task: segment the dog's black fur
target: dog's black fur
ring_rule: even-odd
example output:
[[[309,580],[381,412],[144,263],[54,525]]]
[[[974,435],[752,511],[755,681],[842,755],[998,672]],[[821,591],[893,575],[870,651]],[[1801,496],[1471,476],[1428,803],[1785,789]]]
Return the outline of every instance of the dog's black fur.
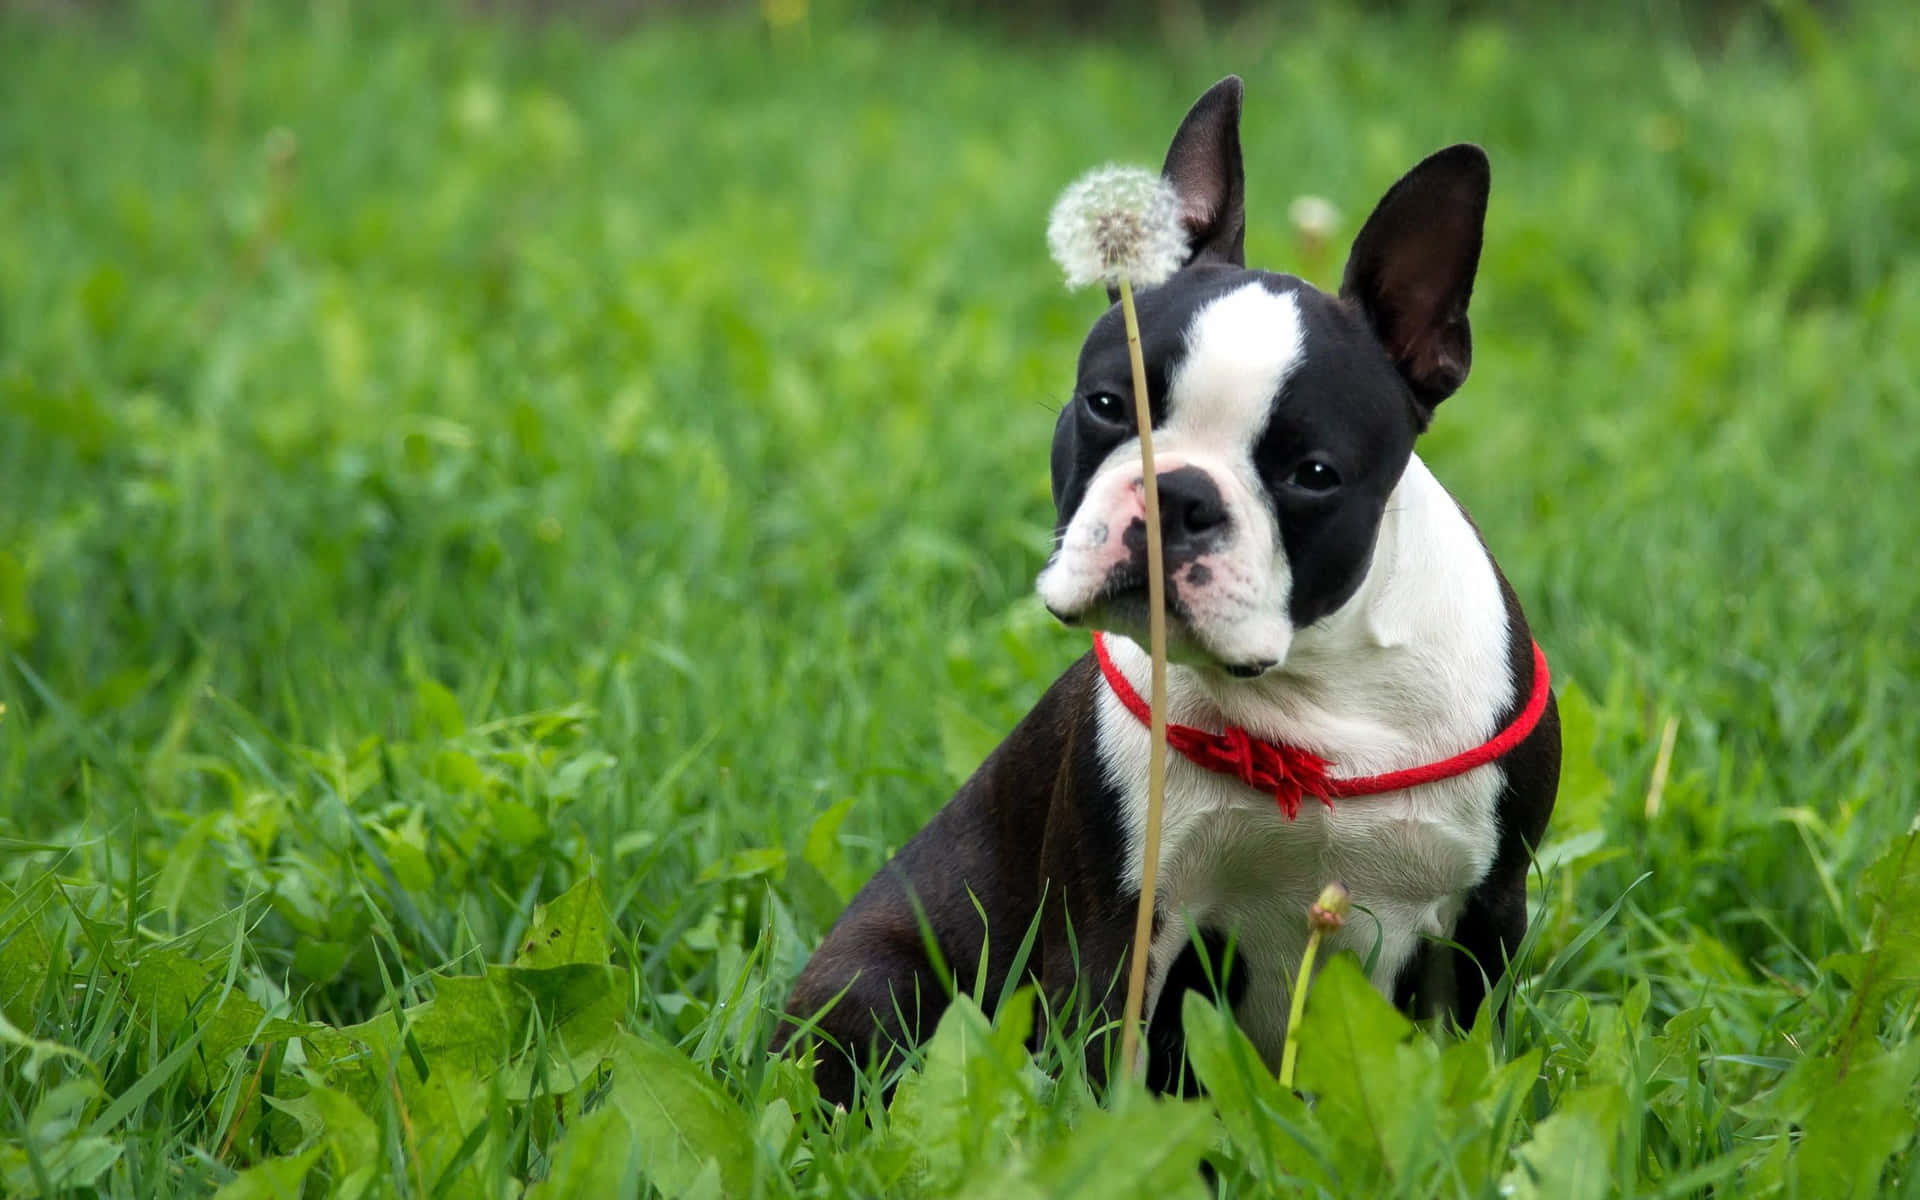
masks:
[[[1314,351],[1287,384],[1304,418],[1272,427],[1255,451],[1293,572],[1288,618],[1302,629],[1345,603],[1365,574],[1380,513],[1434,407],[1463,382],[1472,356],[1466,310],[1479,254],[1488,176],[1485,156],[1475,147],[1452,147],[1422,163],[1387,194],[1357,241],[1338,298],[1295,279],[1244,269],[1238,79],[1228,79],[1200,98],[1177,132],[1164,169],[1185,202],[1194,260],[1165,286],[1142,293],[1139,312],[1158,424],[1192,313],[1250,279],[1295,298]],[[921,921],[963,981],[986,962],[984,1005],[1001,994],[1029,928],[1040,927],[1025,968],[1059,1014],[1068,1004],[1105,1018],[1118,1015],[1114,986],[1125,971],[1138,896],[1122,867],[1131,853],[1121,800],[1095,729],[1101,674],[1091,654],[1071,667],[937,814],[856,896],[798,980],[773,1048],[818,1040],[817,1078],[823,1098],[851,1104],[860,1062],[927,1038],[950,998],[928,953]],[[1443,1011],[1468,1022],[1520,943],[1526,922],[1525,872],[1552,808],[1559,768],[1558,718],[1551,706],[1528,738],[1499,764],[1498,848],[1450,932],[1458,950],[1426,941],[1393,981],[1394,1000],[1411,1012]],[[1063,535],[1095,472],[1130,434],[1083,403],[1090,395],[1131,393],[1118,309],[1097,321],[1082,353],[1075,401],[1062,413],[1052,452],[1054,494]],[[1279,968],[1240,956],[1224,979],[1191,948],[1166,966],[1167,984],[1148,1031],[1149,1080],[1160,1089],[1182,1086],[1179,991],[1215,979],[1232,1005],[1251,972]],[[1284,479],[1309,446],[1334,445],[1349,477],[1338,507],[1288,493]],[[1532,638],[1516,597],[1500,577],[1510,640],[1504,724],[1518,713],[1533,684]],[[1211,515],[1169,532],[1171,567],[1204,553]],[[1177,512],[1206,509],[1206,481],[1184,480],[1170,489]],[[1203,927],[1196,940],[1218,955],[1230,931]],[[1096,1078],[1105,1072],[1107,1047],[1095,1038],[1088,1064]]]

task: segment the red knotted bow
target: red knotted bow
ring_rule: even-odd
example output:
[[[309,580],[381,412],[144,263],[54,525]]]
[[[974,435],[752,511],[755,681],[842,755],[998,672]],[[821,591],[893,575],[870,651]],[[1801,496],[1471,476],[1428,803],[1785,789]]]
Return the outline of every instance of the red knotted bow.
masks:
[[[1332,778],[1327,775],[1328,761],[1306,750],[1254,738],[1239,726],[1228,726],[1221,734],[1169,722],[1166,743],[1197,766],[1235,777],[1248,786],[1272,795],[1287,819],[1295,819],[1304,797],[1311,794],[1331,809],[1333,797],[1345,798],[1399,790],[1453,777],[1497,760],[1522,742],[1538,724],[1550,697],[1550,676],[1543,650],[1533,644],[1533,681],[1527,704],[1511,723],[1483,744],[1436,763],[1370,776]],[[1119,701],[1142,723],[1150,722],[1150,708],[1112,661],[1101,633],[1093,634],[1094,651],[1103,674]]]

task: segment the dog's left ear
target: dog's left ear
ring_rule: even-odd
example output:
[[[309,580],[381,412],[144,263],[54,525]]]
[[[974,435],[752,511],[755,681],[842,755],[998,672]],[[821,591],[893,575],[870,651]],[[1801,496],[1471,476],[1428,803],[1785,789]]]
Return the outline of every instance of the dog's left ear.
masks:
[[[1216,83],[1195,102],[1174,135],[1163,168],[1163,175],[1173,186],[1180,201],[1182,222],[1188,232],[1189,263],[1204,260],[1244,266],[1245,203],[1242,155],[1238,131],[1244,91],[1240,77],[1229,76]]]
[[[1352,247],[1340,291],[1342,298],[1359,305],[1421,406],[1423,425],[1435,406],[1465,382],[1471,362],[1471,341],[1467,310],[1480,254],[1491,169],[1486,154],[1477,146],[1461,143],[1430,155],[1391,187],[1366,222]]]

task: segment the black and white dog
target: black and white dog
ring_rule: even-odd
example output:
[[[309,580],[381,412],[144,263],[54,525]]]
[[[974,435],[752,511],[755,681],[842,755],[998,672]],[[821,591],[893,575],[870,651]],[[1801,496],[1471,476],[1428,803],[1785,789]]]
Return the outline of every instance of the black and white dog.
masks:
[[[1379,989],[1409,1011],[1471,1018],[1525,932],[1527,867],[1554,805],[1561,748],[1545,667],[1515,597],[1468,517],[1412,450],[1437,405],[1465,381],[1471,357],[1467,309],[1481,248],[1490,167],[1479,148],[1460,144],[1426,158],[1387,192],[1355,240],[1338,297],[1291,276],[1245,268],[1240,79],[1228,77],[1200,98],[1176,132],[1164,166],[1190,236],[1188,265],[1138,301],[1155,433],[1172,642],[1170,716],[1190,742],[1170,756],[1148,991],[1150,1083],[1180,1086],[1180,989],[1217,986],[1268,1063],[1277,1065],[1309,908],[1325,883],[1344,883],[1357,909],[1333,944],[1359,953]],[[1066,672],[942,810],[860,891],[797,981],[776,1046],[821,1039],[816,1077],[827,1100],[851,1102],[857,1061],[928,1036],[948,999],[921,928],[963,982],[986,962],[985,1004],[999,995],[1030,927],[1039,925],[1025,965],[1060,1018],[1065,1007],[1117,1018],[1141,873],[1149,737],[1137,697],[1147,689],[1144,523],[1128,354],[1118,306],[1093,323],[1051,449],[1057,547],[1037,580],[1041,600],[1064,623],[1107,631],[1091,653]],[[1093,1040],[1088,1069],[1104,1074],[1105,1040]]]

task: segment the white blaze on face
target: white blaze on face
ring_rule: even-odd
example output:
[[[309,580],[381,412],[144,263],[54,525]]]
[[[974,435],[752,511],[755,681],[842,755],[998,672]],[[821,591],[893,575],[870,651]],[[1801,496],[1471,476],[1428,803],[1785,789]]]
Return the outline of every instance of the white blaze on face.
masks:
[[[1154,434],[1156,469],[1163,474],[1187,465],[1205,470],[1219,489],[1230,521],[1230,534],[1217,548],[1176,573],[1172,583],[1200,650],[1226,664],[1283,662],[1293,634],[1287,611],[1291,576],[1265,489],[1253,463],[1254,450],[1270,419],[1274,398],[1303,355],[1303,332],[1296,299],[1253,282],[1213,300],[1196,312],[1186,333],[1186,355],[1170,378],[1166,417]],[[1130,558],[1121,541],[1127,527],[1141,515],[1137,482],[1140,477],[1138,439],[1129,439],[1115,449],[1097,473],[1062,537],[1059,551],[1037,581],[1041,598],[1057,613],[1084,614],[1094,606],[1112,570]]]
[[[1209,302],[1195,314],[1187,334],[1187,354],[1169,381],[1171,401],[1164,432],[1155,434],[1171,443],[1189,439],[1223,455],[1237,456],[1251,476],[1253,448],[1267,427],[1274,397],[1301,359],[1303,336],[1295,296],[1275,293],[1255,282]]]

